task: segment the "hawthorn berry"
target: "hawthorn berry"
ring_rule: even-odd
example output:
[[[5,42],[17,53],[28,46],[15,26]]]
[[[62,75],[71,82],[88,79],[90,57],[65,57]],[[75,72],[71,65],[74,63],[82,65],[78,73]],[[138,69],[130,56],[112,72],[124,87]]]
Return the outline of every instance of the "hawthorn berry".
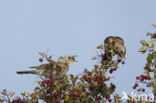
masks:
[[[107,96],[106,95],[106,99],[109,99],[111,97]]]
[[[101,57],[105,57],[105,55],[103,54],[101,54]]]
[[[121,59],[118,59],[118,63],[122,62],[121,61]]]
[[[96,100],[100,100],[100,97],[96,97]]]
[[[129,103],[130,101],[130,99],[127,99],[127,102]]]
[[[92,72],[88,72],[88,75],[91,76]]]
[[[111,70],[109,71],[110,75],[113,71]]]
[[[138,87],[138,83],[135,83],[135,87]]]
[[[114,90],[113,89],[112,85],[111,87],[109,87],[110,90]]]
[[[86,92],[86,95],[89,95],[89,92]]]
[[[137,75],[136,79],[140,79],[139,75],[138,77]]]
[[[43,58],[39,58],[39,62],[43,62]]]
[[[80,93],[76,93],[78,94],[75,96],[80,97]]]
[[[63,94],[62,99],[65,99],[66,95],[64,95]]]
[[[142,92],[145,92],[145,89],[143,87]]]
[[[112,102],[112,100],[110,99],[108,99],[108,102]]]
[[[122,64],[125,64],[124,60],[123,62],[122,60]]]

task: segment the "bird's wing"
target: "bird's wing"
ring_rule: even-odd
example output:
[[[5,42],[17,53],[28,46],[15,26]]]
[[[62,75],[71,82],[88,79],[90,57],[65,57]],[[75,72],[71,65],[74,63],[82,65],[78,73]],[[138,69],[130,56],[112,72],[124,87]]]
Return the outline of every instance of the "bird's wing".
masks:
[[[49,64],[43,64],[39,66],[33,66],[28,68],[30,68],[43,69],[44,69],[48,68]]]
[[[113,37],[115,38],[115,42],[120,42],[118,43],[124,44],[124,40],[120,37]]]
[[[107,53],[111,51],[109,50],[114,50],[115,42],[114,37],[112,36],[110,36],[106,38],[104,42],[105,53]]]

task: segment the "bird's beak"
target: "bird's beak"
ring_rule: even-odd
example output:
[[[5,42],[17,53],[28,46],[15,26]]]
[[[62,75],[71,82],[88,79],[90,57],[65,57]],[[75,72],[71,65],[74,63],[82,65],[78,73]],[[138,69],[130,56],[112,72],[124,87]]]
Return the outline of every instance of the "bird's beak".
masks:
[[[76,61],[75,57],[79,57],[77,55],[73,55],[73,58],[74,62],[79,62],[77,61]]]

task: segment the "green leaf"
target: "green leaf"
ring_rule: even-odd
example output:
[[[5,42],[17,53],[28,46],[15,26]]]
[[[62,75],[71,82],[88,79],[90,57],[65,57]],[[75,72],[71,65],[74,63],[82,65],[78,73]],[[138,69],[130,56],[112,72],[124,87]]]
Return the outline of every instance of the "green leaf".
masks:
[[[102,44],[98,46],[97,45],[97,49],[103,49],[103,45]]]
[[[93,60],[98,59],[95,57],[90,58]]]
[[[6,96],[8,96],[6,89],[5,89],[0,93]]]
[[[145,53],[147,50],[147,49],[144,45],[143,47],[139,49],[139,52]]]
[[[149,53],[147,59],[147,63],[150,64],[152,63],[152,54]]]
[[[150,42],[147,42],[147,46],[150,48],[154,48],[154,44],[151,40]]]
[[[10,95],[10,97],[14,96],[15,92],[11,92]]]
[[[152,36],[152,33],[147,32],[149,33],[145,34],[148,36]]]
[[[143,40],[140,41],[143,46],[147,46],[147,43]]]

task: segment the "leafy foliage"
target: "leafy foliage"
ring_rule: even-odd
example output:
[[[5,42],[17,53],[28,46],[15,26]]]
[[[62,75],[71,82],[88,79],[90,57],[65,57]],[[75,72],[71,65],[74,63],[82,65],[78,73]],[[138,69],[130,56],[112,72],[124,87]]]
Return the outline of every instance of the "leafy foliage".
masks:
[[[84,70],[83,75],[79,75],[75,76],[71,74],[69,75],[64,76],[64,78],[59,79],[55,79],[52,73],[51,75],[49,71],[46,76],[39,81],[38,80],[38,85],[39,86],[35,87],[34,91],[31,95],[28,93],[21,93],[22,97],[18,97],[15,99],[11,99],[14,95],[14,93],[9,93],[5,90],[1,93],[3,96],[2,100],[6,101],[10,103],[36,103],[40,100],[42,100],[46,102],[47,103],[62,103],[62,102],[66,103],[70,102],[71,103],[83,103],[85,102],[90,103],[113,102],[113,101],[118,103],[121,102],[120,98],[118,94],[115,95],[113,99],[110,98],[111,96],[114,92],[116,88],[115,84],[111,83],[110,80],[111,79],[108,75],[108,73],[111,74],[118,69],[118,64],[120,63],[124,63],[121,58],[115,58],[115,60],[113,60],[112,51],[111,52],[111,53],[104,54],[104,49],[103,45],[101,45],[97,47],[101,52],[101,54],[96,56],[96,57],[91,58],[94,60],[98,60],[98,64],[95,64],[93,69],[90,72],[86,69]],[[38,60],[41,62],[45,59],[50,62],[51,58],[52,57],[48,57],[42,52],[39,54],[43,57]]]
[[[86,69],[84,69],[83,74],[74,76],[73,74],[63,76],[63,78],[55,78],[53,74],[49,71],[46,73],[44,77],[43,76],[39,82],[38,80],[38,86],[34,88],[34,89],[33,93],[21,93],[21,96],[17,97],[15,97],[15,92],[9,92],[5,89],[1,92],[0,103],[6,102],[11,103],[38,103],[40,99],[47,103],[101,103],[111,102],[116,103],[121,103],[122,101],[120,95],[113,92],[116,90],[116,86],[111,81],[111,74],[119,69],[118,65],[121,63],[121,64],[125,64],[125,63],[122,58],[118,57],[116,53],[113,51],[108,52],[110,53],[105,53],[104,47],[101,43],[101,45],[97,46],[97,48],[100,52],[100,54],[92,58],[92,60],[94,60],[98,61],[98,63],[94,65],[93,69],[90,71]],[[147,62],[144,68],[144,74],[142,74],[136,77],[136,82],[133,87],[133,89],[137,90],[138,93],[145,92],[145,88],[143,88],[139,87],[139,83],[147,84],[145,85],[148,87],[152,87],[154,96],[156,96],[156,57],[156,53],[154,49],[154,43],[156,40],[156,34],[148,33],[146,35],[151,37],[151,41],[147,42],[145,40],[141,40],[142,48],[138,51],[144,53],[148,52],[147,58]],[[51,58],[49,55],[49,57],[43,52],[38,53],[42,56],[39,60],[39,62],[43,62],[45,58],[46,62],[51,62]],[[135,99],[129,96],[130,99],[127,100],[128,103],[135,103],[136,101]],[[143,100],[141,100],[137,102],[140,103],[148,103]],[[152,73],[154,73],[155,74],[152,78]]]

